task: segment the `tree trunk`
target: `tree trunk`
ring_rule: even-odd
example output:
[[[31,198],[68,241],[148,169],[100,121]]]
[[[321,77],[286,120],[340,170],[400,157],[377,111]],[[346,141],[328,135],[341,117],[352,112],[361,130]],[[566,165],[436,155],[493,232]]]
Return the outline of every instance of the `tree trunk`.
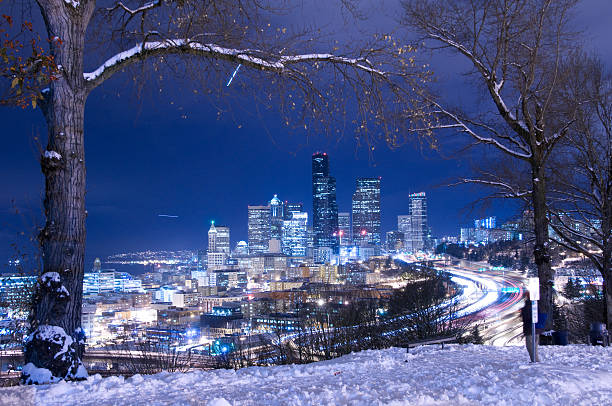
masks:
[[[534,257],[537,267],[540,286],[540,299],[538,303],[538,312],[547,314],[546,329],[552,329],[552,317],[554,293],[554,271],[551,266],[551,258],[548,251],[549,239],[548,220],[546,202],[546,192],[545,177],[543,165],[537,163],[532,163],[533,185],[532,198],[533,206],[535,242],[534,251]]]
[[[44,99],[41,105],[48,128],[48,142],[46,150],[41,158],[41,167],[45,180],[44,210],[46,222],[39,235],[43,259],[43,271],[38,281],[32,311],[30,315],[31,331],[25,343],[25,362],[22,379],[27,383],[41,383],[52,382],[62,379],[81,379],[88,376],[80,360],[83,350],[83,334],[81,328],[81,312],[85,246],[85,188],[84,131],[84,108],[87,95],[83,78],[83,55],[85,32],[93,7],[80,5],[76,9],[67,2],[53,2],[40,5],[51,42],[51,51],[61,71],[61,76],[51,84],[49,91],[43,92]]]

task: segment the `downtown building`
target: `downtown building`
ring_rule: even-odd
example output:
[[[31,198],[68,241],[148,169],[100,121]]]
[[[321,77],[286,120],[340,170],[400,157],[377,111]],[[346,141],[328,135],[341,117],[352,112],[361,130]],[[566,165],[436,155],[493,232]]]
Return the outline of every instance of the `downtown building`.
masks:
[[[248,206],[248,240],[249,254],[262,253],[268,252],[271,235],[271,209],[269,205],[264,206]]]
[[[338,228],[339,244],[342,246],[348,246],[352,244],[352,238],[351,215],[349,212],[339,212],[338,215]]]
[[[338,243],[337,239],[334,235],[338,230],[338,211],[336,197],[336,181],[334,177],[330,176],[329,165],[329,159],[327,153],[315,153],[312,157],[312,183],[313,205],[313,244],[315,251],[315,259],[319,262],[323,262],[331,256],[331,253],[337,251]]]
[[[352,234],[353,244],[360,246],[369,245],[380,246],[381,242],[381,217],[380,192],[381,178],[358,178],[356,181],[356,189],[352,199]]]
[[[275,194],[268,204],[270,208],[270,239],[276,240],[280,242],[282,238],[282,232],[284,216],[284,203],[280,200],[276,194]]]
[[[209,270],[219,269],[225,266],[230,255],[230,231],[229,227],[221,226],[216,226],[213,220],[211,226],[208,232],[207,266]]]
[[[427,202],[425,192],[414,193],[409,195],[409,215],[398,215],[398,231],[404,234],[404,250],[411,252],[420,251],[428,248],[430,238],[429,234],[429,230],[427,222]]]
[[[282,235],[282,253],[288,256],[304,257],[307,255],[308,243],[308,233],[307,228],[308,214],[305,212],[301,212],[293,211],[290,218],[283,220]]]

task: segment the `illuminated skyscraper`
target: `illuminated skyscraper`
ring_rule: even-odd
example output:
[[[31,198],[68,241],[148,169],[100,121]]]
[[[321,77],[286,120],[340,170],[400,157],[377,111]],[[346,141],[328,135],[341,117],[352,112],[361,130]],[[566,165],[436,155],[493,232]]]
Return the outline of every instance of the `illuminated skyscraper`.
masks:
[[[409,195],[410,202],[409,209],[411,220],[411,229],[409,234],[405,236],[407,245],[414,251],[423,250],[427,244],[429,236],[429,231],[427,223],[427,201],[425,192],[418,193],[414,193]]]
[[[307,231],[307,224],[308,214],[304,212],[291,212],[291,219],[283,220],[283,227],[282,250],[283,254],[291,256],[306,256],[308,238]]]
[[[284,206],[282,201],[275,194],[269,203],[270,211],[270,228],[271,226],[270,235],[270,239],[276,239],[281,242],[282,236],[282,231],[284,215]]]
[[[216,246],[217,252],[222,252],[229,256],[231,251],[230,238],[230,228],[225,226],[216,226],[217,233],[216,240]]]
[[[304,212],[303,207],[303,203],[290,203],[286,201],[284,203],[284,218],[289,221],[292,217],[292,213],[295,212]]]
[[[326,153],[317,153],[312,156],[312,178],[313,200],[313,221],[314,243],[315,250],[322,247],[329,247],[335,250],[337,247],[337,240],[333,234],[338,230],[338,212],[336,198],[336,182],[335,178],[329,175],[329,160]]]
[[[381,222],[380,199],[380,178],[358,178],[356,181],[356,189],[352,201],[352,216],[353,244],[358,245],[380,245],[381,241],[381,237],[380,226]]]
[[[271,230],[271,213],[270,206],[248,206],[248,239],[249,253],[261,253],[268,252]]]
[[[208,232],[208,239],[207,260],[208,268],[209,270],[216,269],[225,265],[230,254],[230,231],[229,227],[221,226],[216,226],[213,220],[211,226]]]
[[[397,220],[398,226],[397,224],[398,231],[402,233],[404,236],[403,244],[403,248],[409,251],[412,251],[412,246],[408,244],[408,237],[412,232],[412,217],[409,215],[399,215]]]
[[[350,213],[346,212],[341,212],[343,213],[338,213],[338,239],[341,246],[351,245],[352,237],[352,232],[350,218]]]

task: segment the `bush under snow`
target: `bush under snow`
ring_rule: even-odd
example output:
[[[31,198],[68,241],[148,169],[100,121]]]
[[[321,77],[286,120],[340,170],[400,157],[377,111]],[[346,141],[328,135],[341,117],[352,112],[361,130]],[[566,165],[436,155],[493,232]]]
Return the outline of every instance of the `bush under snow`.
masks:
[[[293,365],[270,367],[253,367],[237,370],[198,371],[187,373],[162,373],[150,376],[137,375],[130,378],[93,376],[82,382],[62,382],[52,385],[0,389],[0,404],[25,404],[29,401],[46,405],[208,405],[439,405],[612,405],[612,348],[581,346],[553,347],[540,347],[542,363],[530,364],[526,350],[522,347],[500,347],[465,345],[452,345],[441,349],[437,347],[419,347],[406,354],[405,350],[395,348],[378,351],[365,351],[348,355],[334,360],[302,365]]]

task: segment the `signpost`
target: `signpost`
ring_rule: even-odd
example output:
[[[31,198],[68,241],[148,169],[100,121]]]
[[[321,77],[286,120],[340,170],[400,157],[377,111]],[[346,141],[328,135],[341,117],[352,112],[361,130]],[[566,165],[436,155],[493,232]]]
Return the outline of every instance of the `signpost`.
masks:
[[[536,344],[536,330],[535,326],[538,321],[538,311],[539,289],[539,278],[535,277],[536,278],[528,278],[528,290],[530,295],[532,315],[532,345],[531,362],[537,362],[537,352],[538,350]]]

